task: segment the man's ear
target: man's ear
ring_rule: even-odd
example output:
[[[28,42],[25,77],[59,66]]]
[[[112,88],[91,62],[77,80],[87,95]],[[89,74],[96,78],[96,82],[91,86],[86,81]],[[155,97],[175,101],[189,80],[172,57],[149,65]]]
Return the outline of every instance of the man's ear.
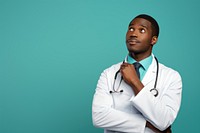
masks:
[[[156,45],[156,43],[158,39],[158,37],[157,36],[153,36],[151,41],[152,47],[155,43]]]

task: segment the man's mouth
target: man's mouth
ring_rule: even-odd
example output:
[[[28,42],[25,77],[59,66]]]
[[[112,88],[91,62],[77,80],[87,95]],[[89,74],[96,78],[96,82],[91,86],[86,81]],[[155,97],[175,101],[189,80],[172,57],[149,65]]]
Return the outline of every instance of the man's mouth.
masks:
[[[131,39],[133,38],[129,39],[126,41],[130,44],[134,44],[139,43],[141,42],[136,39]]]

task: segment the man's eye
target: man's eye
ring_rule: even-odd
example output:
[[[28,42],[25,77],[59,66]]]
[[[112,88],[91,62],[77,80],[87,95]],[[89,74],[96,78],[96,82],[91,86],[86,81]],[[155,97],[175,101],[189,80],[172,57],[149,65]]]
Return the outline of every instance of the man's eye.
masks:
[[[145,29],[141,29],[140,31],[141,33],[145,33],[147,31]]]
[[[129,28],[129,31],[134,31],[134,29],[133,28]]]

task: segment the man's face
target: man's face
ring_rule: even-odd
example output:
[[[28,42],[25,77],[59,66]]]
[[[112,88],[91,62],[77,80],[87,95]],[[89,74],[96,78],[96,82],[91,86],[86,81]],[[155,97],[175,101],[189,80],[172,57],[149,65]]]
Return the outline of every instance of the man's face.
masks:
[[[149,56],[150,55],[152,50],[152,46],[156,43],[157,39],[157,37],[156,36],[152,37],[153,33],[152,29],[151,24],[149,21],[142,18],[137,18],[133,20],[129,26],[128,29],[126,36],[126,43],[128,51],[133,55],[137,55],[140,54],[145,56]]]

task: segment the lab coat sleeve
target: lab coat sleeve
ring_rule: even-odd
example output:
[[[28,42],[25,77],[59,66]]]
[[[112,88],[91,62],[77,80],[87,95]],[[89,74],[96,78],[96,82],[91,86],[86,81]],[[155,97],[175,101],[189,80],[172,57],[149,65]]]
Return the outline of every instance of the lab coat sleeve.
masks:
[[[92,118],[94,126],[108,130],[123,132],[131,133],[135,133],[144,132],[146,123],[146,121],[142,115],[140,114],[131,114],[120,111],[113,108],[113,103],[112,96],[109,92],[108,85],[109,78],[108,80],[106,72],[105,70],[101,75],[97,85],[96,91],[93,98],[92,111]]]
[[[182,81],[180,76],[178,72],[174,71],[166,73],[164,76],[164,78],[162,78],[163,82],[162,88],[159,88],[159,93],[160,97],[156,97],[148,90],[150,90],[149,86],[145,86],[137,95],[137,96],[131,99],[133,106],[135,106],[143,115],[147,120],[157,128],[162,131],[164,130],[171,125],[174,121],[176,117],[180,107],[181,101],[182,85]],[[161,92],[160,90],[164,89]]]

